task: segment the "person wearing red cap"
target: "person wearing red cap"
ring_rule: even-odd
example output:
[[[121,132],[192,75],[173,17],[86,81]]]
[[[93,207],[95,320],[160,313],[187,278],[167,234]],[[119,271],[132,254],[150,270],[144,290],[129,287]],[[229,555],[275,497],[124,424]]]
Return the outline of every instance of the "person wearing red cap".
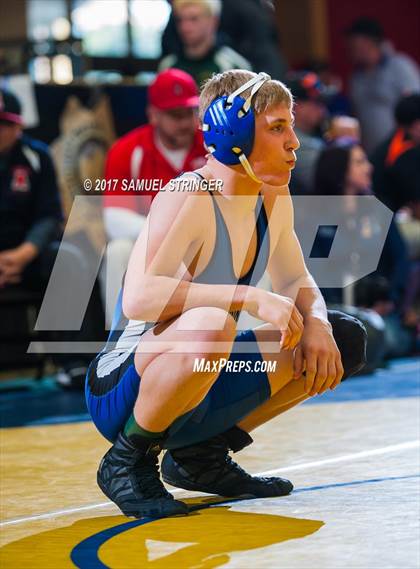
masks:
[[[147,189],[145,183],[143,191],[137,191],[131,186],[136,180],[143,181],[154,180],[158,182],[157,187],[161,187],[184,171],[189,171],[201,167],[205,161],[205,151],[201,132],[198,128],[197,108],[199,99],[197,87],[192,77],[185,72],[177,69],[169,69],[158,74],[149,88],[147,114],[150,123],[134,129],[118,140],[111,148],[108,154],[105,171],[105,177],[113,186],[104,196],[103,202],[105,228],[108,240],[106,302],[108,324],[112,319],[112,312],[132,247],[144,223],[153,199],[157,194],[156,189]]]
[[[126,134],[113,145],[108,153],[105,176],[109,180],[118,180],[118,185],[104,198],[104,206],[108,207],[116,203],[121,207],[147,215],[151,200],[155,196],[155,192],[135,192],[135,195],[147,195],[149,200],[135,201],[134,192],[127,192],[128,183],[124,180],[140,179],[144,180],[153,179],[160,179],[163,185],[183,171],[201,166],[204,162],[205,152],[201,133],[198,129],[197,109],[198,105],[198,89],[192,77],[183,71],[176,69],[169,69],[157,75],[149,88],[147,113],[149,124],[138,127]],[[109,201],[110,197],[117,195],[130,195],[131,199]],[[137,238],[137,231],[132,237]]]

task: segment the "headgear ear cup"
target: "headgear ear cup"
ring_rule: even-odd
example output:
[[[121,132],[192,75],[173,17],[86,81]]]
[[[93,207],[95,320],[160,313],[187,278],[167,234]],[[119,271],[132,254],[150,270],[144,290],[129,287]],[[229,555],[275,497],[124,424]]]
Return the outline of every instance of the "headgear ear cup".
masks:
[[[270,76],[265,73],[261,73],[240,87],[230,95],[217,98],[208,107],[204,115],[202,127],[206,146],[216,159],[227,165],[233,165],[241,163],[249,176],[256,181],[261,182],[255,175],[246,157],[251,154],[255,137],[255,115],[251,106],[252,98],[258,90],[266,81],[270,80]],[[251,93],[246,100],[238,95],[252,87]]]

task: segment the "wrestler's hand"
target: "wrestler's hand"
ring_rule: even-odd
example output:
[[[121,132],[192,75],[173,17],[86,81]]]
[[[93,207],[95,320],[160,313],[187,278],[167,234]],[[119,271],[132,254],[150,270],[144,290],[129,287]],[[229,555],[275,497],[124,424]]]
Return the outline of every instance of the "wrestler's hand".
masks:
[[[260,289],[255,289],[254,302],[247,308],[248,312],[253,316],[271,324],[281,331],[281,337],[280,348],[288,350],[295,348],[301,339],[303,331],[303,318],[293,302],[290,298]]]
[[[305,372],[305,390],[309,395],[322,394],[328,389],[335,389],[341,381],[344,371],[341,359],[341,355],[335,342],[330,324],[319,319],[309,319],[305,321],[304,331],[300,343],[296,349],[294,361],[294,378],[297,379]]]

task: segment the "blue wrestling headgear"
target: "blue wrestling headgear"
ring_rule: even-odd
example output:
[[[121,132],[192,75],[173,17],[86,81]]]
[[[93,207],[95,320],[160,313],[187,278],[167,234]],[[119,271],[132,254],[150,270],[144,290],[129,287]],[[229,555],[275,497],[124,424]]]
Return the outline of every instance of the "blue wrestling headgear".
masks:
[[[247,158],[251,154],[255,136],[255,115],[251,105],[253,97],[263,84],[272,78],[264,72],[259,74],[241,86],[228,96],[220,96],[210,104],[204,115],[202,128],[204,135],[204,141],[209,151],[223,164],[230,165],[241,164],[249,176],[256,181],[261,182],[255,175]],[[252,87],[251,93],[246,100],[238,95]]]

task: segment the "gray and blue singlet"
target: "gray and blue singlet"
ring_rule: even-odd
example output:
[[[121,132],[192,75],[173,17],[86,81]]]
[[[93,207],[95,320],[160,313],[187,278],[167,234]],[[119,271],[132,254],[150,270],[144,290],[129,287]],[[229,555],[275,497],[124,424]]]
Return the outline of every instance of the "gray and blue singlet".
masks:
[[[134,366],[134,356],[142,335],[157,323],[152,322],[128,320],[122,312],[122,293],[121,289],[115,311],[110,333],[105,347],[92,362],[87,375],[86,388],[86,397],[89,410],[98,429],[108,440],[114,440],[132,412],[141,380]],[[255,372],[246,374],[229,372],[223,370],[205,398],[195,409],[178,418],[169,429],[169,436],[165,445],[169,448],[179,447],[207,437],[233,425],[270,396],[270,390],[266,372]],[[214,195],[209,191],[212,199],[216,224],[216,236],[214,249],[207,267],[191,282],[200,284],[256,286],[266,270],[270,246],[267,217],[262,196],[258,196],[255,210],[256,224],[256,253],[250,268],[245,275],[238,279],[234,272],[232,246],[227,227]],[[254,334],[250,329],[237,334],[230,359],[262,360]],[[251,354],[235,353],[235,345],[239,342],[247,342],[254,346]],[[240,313],[232,313],[236,321]]]

